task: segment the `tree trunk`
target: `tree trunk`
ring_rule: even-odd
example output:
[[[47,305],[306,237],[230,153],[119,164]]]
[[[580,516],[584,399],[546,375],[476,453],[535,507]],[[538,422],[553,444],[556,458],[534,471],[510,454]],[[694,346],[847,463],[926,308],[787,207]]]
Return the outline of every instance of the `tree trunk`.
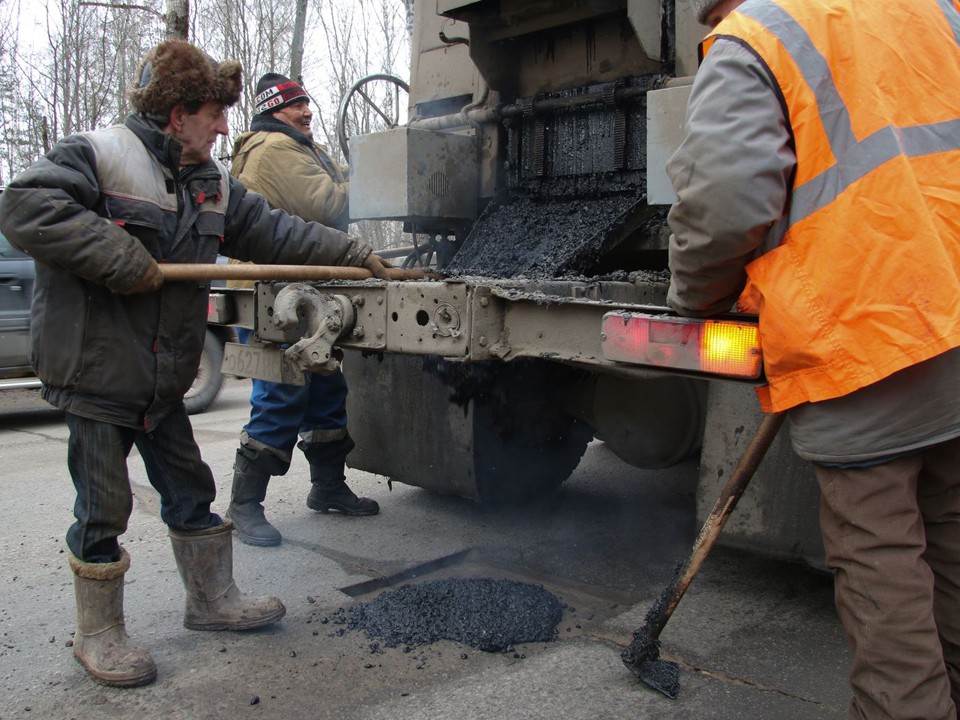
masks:
[[[189,0],[167,0],[167,11],[164,16],[167,37],[184,39],[182,40],[188,40],[189,20]]]
[[[302,64],[304,48],[304,42],[307,8],[308,0],[297,0],[296,12],[292,42],[291,55],[290,77],[296,80],[302,84]]]
[[[404,0],[406,11],[406,28],[408,36],[412,38],[413,34],[414,8],[415,0]]]

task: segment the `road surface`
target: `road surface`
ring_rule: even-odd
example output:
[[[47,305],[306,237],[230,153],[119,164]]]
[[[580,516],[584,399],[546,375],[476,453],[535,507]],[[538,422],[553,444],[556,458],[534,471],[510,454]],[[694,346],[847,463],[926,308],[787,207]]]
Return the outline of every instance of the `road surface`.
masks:
[[[31,392],[0,395],[0,720],[85,720],[119,718],[206,720],[441,719],[684,719],[699,718],[821,720],[846,717],[848,650],[833,608],[831,579],[824,573],[720,548],[710,557],[662,634],[663,656],[682,665],[680,696],[672,701],[647,688],[628,672],[618,657],[695,538],[693,500],[696,466],[693,462],[665,471],[641,471],[623,464],[599,442],[592,443],[578,469],[556,494],[525,508],[491,510],[351,469],[349,485],[381,503],[381,514],[367,519],[316,514],[305,507],[309,470],[299,451],[288,475],[272,480],[265,507],[285,539],[279,548],[254,548],[235,542],[235,577],[243,591],[280,595],[289,612],[274,628],[248,633],[203,633],[182,627],[182,589],[153,491],[135,450],[129,463],[136,504],[124,542],[133,559],[125,591],[128,632],[152,651],[160,672],[155,685],[121,691],[94,684],[74,659],[69,643],[75,622],[72,579],[66,560],[64,534],[72,518],[73,489],[65,469],[66,429],[62,418]],[[337,613],[401,584],[450,577],[509,579],[543,585],[565,604],[555,641],[515,646],[512,652],[488,653],[448,640],[417,648],[384,647],[361,631],[336,624]],[[248,382],[231,379],[213,409],[193,418],[197,439],[219,485],[215,511],[226,511],[238,434],[248,414]]]

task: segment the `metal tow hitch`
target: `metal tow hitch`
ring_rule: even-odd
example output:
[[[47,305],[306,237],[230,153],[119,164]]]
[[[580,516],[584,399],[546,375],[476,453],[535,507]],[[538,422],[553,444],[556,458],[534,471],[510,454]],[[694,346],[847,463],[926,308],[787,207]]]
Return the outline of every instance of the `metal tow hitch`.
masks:
[[[324,295],[308,284],[295,283],[285,287],[276,295],[272,322],[279,329],[285,331],[297,328],[305,321],[307,335],[284,351],[286,358],[303,371],[327,375],[336,372],[340,366],[339,355],[334,348],[335,342],[342,336],[352,331],[356,321],[355,309],[346,295]]]

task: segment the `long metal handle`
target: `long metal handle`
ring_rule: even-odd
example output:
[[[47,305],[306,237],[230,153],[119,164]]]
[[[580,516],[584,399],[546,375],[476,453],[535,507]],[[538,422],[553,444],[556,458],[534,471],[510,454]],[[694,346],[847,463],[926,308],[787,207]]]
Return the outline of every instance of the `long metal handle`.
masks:
[[[179,281],[233,280],[296,281],[340,280],[362,280],[374,277],[371,271],[366,268],[339,266],[281,265],[233,264],[211,264],[161,263],[159,266],[165,282]],[[415,269],[387,268],[391,280],[416,280],[432,277],[423,271]]]

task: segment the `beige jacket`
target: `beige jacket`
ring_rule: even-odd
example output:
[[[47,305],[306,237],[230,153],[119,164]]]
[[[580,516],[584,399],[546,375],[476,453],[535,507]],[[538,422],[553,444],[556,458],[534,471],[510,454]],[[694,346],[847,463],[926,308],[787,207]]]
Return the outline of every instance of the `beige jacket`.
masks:
[[[307,141],[305,137],[294,131],[285,131],[278,126],[287,127],[279,121],[271,121],[271,130],[256,130],[265,124],[255,122],[253,131],[242,134],[235,142],[231,173],[248,189],[265,197],[271,207],[278,208],[309,221],[314,221],[344,231],[349,223],[348,184],[341,170],[321,145]],[[228,281],[228,287],[254,287],[251,281]]]

